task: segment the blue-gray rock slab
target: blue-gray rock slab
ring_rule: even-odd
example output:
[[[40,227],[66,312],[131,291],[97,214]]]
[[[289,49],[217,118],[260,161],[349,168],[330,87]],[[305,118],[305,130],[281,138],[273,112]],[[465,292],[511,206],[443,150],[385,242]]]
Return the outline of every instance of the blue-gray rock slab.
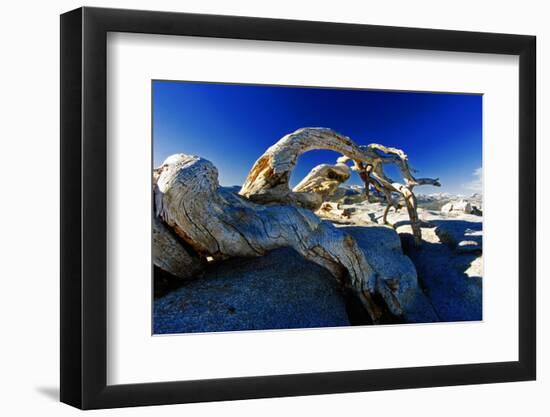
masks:
[[[448,245],[459,253],[478,252],[482,252],[483,235],[481,218],[477,219],[476,218],[467,220],[463,218],[457,219],[443,219],[430,222],[436,225],[435,232],[441,242]]]
[[[273,251],[262,257],[254,258],[237,258],[209,265],[201,278],[188,283],[154,302],[153,321],[153,334],[163,334],[255,330],[305,328],[350,326],[346,310],[345,298],[336,280],[327,270],[305,259],[292,249],[284,248]]]
[[[407,254],[413,261],[416,267],[420,286],[428,298],[438,316],[440,321],[446,322],[465,321],[478,321],[483,319],[482,312],[482,260],[479,253],[465,253],[459,254],[449,244],[445,244],[438,241],[434,231],[426,228],[422,230],[424,236],[434,235],[429,241],[425,240],[419,248],[413,245],[407,245]]]

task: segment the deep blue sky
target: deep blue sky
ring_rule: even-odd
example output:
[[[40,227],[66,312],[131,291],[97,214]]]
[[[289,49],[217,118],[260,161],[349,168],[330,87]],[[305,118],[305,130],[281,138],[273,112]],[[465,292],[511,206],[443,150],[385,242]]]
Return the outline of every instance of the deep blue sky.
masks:
[[[179,153],[199,155],[213,162],[218,167],[221,185],[241,185],[253,164],[266,149],[286,134],[302,127],[328,127],[348,136],[358,144],[378,143],[403,149],[408,155],[411,166],[418,170],[417,177],[439,177],[443,187],[422,186],[417,189],[417,193],[446,192],[472,194],[479,183],[474,174],[482,165],[482,97],[478,95],[448,94],[264,86],[153,81],[153,139],[154,165],[158,166],[170,154]],[[302,156],[292,176],[291,185],[297,184],[315,165],[322,163],[334,163],[338,155],[330,151],[312,151]],[[390,169],[386,171],[394,180],[402,180],[396,170]],[[349,184],[360,184],[358,177],[353,174]]]

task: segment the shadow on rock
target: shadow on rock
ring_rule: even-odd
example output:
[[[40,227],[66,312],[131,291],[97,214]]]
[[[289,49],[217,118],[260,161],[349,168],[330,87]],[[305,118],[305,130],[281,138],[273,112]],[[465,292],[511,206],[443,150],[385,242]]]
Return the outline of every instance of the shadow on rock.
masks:
[[[292,249],[285,248],[272,251],[264,256],[256,258],[234,258],[218,263],[211,264],[199,279],[190,282],[154,301],[154,333],[156,334],[300,328],[350,326],[346,308],[346,297],[339,285],[327,270],[303,258]]]
[[[431,241],[424,241],[421,246],[414,246],[412,235],[405,233],[401,234],[404,252],[411,258],[416,267],[420,286],[442,322],[463,321],[475,321],[482,320],[482,298],[481,259],[479,253],[458,253],[449,245]],[[450,221],[454,230],[458,230],[459,226],[465,230],[478,224],[465,224],[471,222],[464,222]],[[479,261],[479,273],[471,274],[471,267]],[[423,233],[430,232],[423,228]]]
[[[459,219],[446,219],[444,220],[434,220],[430,222],[436,226],[434,231],[441,242],[446,244],[460,253],[475,252],[482,252],[482,235],[483,233],[481,221],[477,222],[467,221]]]

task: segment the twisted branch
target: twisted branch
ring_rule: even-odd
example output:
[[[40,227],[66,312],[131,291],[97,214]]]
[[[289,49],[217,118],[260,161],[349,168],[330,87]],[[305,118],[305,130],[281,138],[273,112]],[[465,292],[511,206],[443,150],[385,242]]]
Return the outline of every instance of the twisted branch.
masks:
[[[252,201],[264,204],[292,204],[314,210],[320,207],[328,193],[334,192],[338,185],[349,178],[343,165],[348,161],[353,161],[354,165],[351,169],[358,172],[365,185],[365,190],[368,199],[370,185],[385,196],[388,207],[398,208],[401,200],[407,208],[416,243],[421,243],[421,230],[417,210],[417,204],[413,189],[416,185],[427,185],[440,186],[438,179],[424,178],[418,179],[414,177],[406,155],[403,150],[374,143],[366,146],[357,145],[351,139],[328,128],[303,128],[285,136],[267,150],[254,164],[239,193]],[[340,153],[344,156],[333,166],[324,164],[314,168],[293,190],[289,189],[290,175],[295,166],[300,155],[313,149],[329,149]],[[405,183],[394,181],[385,174],[383,167],[388,164],[398,165]],[[388,208],[384,216],[384,221],[387,222]],[[397,193],[400,197],[395,199],[391,193]]]

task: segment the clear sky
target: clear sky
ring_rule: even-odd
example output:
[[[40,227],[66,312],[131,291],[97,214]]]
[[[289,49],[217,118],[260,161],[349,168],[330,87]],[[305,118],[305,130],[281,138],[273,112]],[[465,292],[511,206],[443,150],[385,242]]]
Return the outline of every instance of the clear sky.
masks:
[[[403,149],[408,155],[411,166],[418,170],[416,177],[439,177],[443,187],[422,186],[417,188],[417,193],[448,192],[468,195],[480,191],[482,158],[482,96],[476,95],[380,91],[201,83],[170,81],[153,81],[153,151],[154,165],[158,167],[169,154],[180,153],[198,155],[211,161],[218,168],[221,185],[241,185],[253,164],[269,146],[285,135],[301,127],[328,127],[348,136],[358,144],[378,143]],[[331,151],[310,151],[301,156],[291,178],[291,185],[296,184],[315,166],[321,163],[334,163],[339,155]],[[395,169],[387,169],[387,173],[395,180],[402,180]],[[354,174],[348,184],[362,184],[358,177]]]

